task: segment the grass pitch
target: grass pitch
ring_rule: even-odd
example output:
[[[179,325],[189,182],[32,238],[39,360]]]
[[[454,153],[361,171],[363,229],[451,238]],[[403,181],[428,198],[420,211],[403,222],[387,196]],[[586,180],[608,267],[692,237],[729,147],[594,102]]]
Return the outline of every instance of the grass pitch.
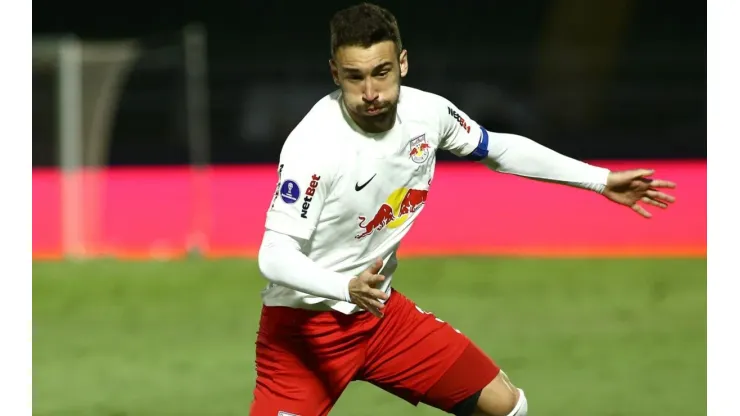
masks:
[[[439,258],[401,260],[394,287],[471,337],[501,365],[516,384],[525,389],[531,411],[537,415],[606,416],[700,415],[706,413],[706,260],[564,260]],[[74,416],[164,416],[247,415],[254,379],[254,344],[260,306],[259,292],[265,283],[253,261],[191,261],[135,263],[108,261],[33,264],[33,403],[35,415]],[[416,408],[366,383],[353,383],[331,414],[359,416],[443,414],[423,405]]]

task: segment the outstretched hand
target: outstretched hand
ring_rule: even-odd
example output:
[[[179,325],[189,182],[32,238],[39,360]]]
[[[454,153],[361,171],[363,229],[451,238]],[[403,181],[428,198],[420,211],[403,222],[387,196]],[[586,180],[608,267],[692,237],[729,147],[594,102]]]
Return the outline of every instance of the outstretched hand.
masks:
[[[670,204],[675,201],[675,197],[661,191],[661,189],[672,189],[676,187],[675,183],[665,180],[655,179],[649,178],[655,170],[642,169],[613,172],[609,173],[606,186],[602,194],[610,200],[619,204],[627,206],[645,218],[651,218],[652,214],[645,209],[639,202],[664,209]]]

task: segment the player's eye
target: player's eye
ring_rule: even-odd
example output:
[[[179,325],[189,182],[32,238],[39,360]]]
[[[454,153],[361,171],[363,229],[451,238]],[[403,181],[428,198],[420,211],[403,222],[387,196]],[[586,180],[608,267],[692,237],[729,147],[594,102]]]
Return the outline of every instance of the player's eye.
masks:
[[[384,70],[377,74],[377,77],[382,78],[386,77],[390,71],[386,70]]]

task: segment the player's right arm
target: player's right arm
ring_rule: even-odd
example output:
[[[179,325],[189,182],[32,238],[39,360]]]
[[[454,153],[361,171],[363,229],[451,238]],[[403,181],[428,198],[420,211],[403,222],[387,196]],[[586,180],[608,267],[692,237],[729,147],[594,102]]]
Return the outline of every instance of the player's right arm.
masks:
[[[268,229],[266,229],[258,256],[258,264],[261,272],[270,282],[275,284],[319,297],[341,301],[349,302],[349,283],[352,277],[333,272],[321,267],[305,255],[301,250],[306,241],[298,238]]]
[[[329,271],[319,266],[300,251],[306,241],[267,229],[265,233],[259,255],[259,267],[265,277],[272,282],[305,293],[324,298],[343,301],[355,304],[361,308],[379,317],[383,315],[381,311],[384,306],[378,299],[388,300],[388,294],[374,287],[384,280],[384,276],[377,274],[382,267],[382,260],[378,259],[365,270],[357,276],[347,276]]]
[[[285,143],[281,152],[278,170],[278,182],[266,217],[265,232],[258,256],[258,262],[261,272],[270,282],[305,293],[320,297],[342,301],[349,301],[348,286],[351,277],[327,270],[308,258],[302,250],[305,245],[312,237],[331,189],[336,169],[329,156],[310,138],[295,132]]]
[[[376,274],[380,268],[376,263],[358,277],[345,275],[325,269],[306,256],[303,249],[312,236],[321,217],[321,213],[329,195],[337,169],[330,155],[323,146],[310,146],[308,141],[300,141],[291,136],[286,142],[281,153],[276,190],[266,217],[266,228],[258,256],[258,264],[261,272],[271,283],[323,298],[353,303],[378,315],[382,305],[377,299],[385,299],[387,294],[372,287],[384,278]]]

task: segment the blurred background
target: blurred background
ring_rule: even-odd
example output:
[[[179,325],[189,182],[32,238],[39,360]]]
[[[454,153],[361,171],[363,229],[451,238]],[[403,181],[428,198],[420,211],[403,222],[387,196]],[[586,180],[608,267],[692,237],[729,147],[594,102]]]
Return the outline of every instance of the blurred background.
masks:
[[[233,1],[178,3],[151,2],[102,3],[38,0],[33,14],[34,415],[247,415],[254,380],[253,345],[264,282],[252,258],[260,241],[265,211],[275,185],[275,167],[283,141],[314,103],[334,88],[328,72],[330,16],[355,2]],[[679,183],[679,205],[648,223],[578,192],[499,177],[485,196],[475,197],[499,221],[481,225],[472,216],[442,223],[462,193],[475,192],[480,169],[441,151],[436,195],[408,238],[408,253],[427,257],[402,261],[397,287],[478,342],[527,391],[533,408],[544,414],[705,415],[706,242],[706,5],[690,1],[584,0],[531,0],[519,2],[487,1],[377,1],[397,15],[411,64],[405,84],[444,95],[489,130],[522,134],[570,156],[615,168],[648,165]],[[441,414],[429,408],[414,409],[381,391],[365,385],[350,387],[333,414]],[[501,201],[516,193],[518,206]]]
[[[276,162],[284,138],[317,100],[334,88],[328,73],[328,20],[337,9],[354,3],[339,1],[305,2],[282,1],[175,4],[128,3],[110,8],[74,0],[65,2],[40,1],[34,13],[33,135],[33,166],[56,166],[59,162],[60,111],[82,111],[82,130],[88,142],[85,162],[109,165],[186,164],[202,158],[213,164]],[[412,1],[380,2],[396,13],[412,66],[406,84],[444,95],[490,130],[521,133],[580,159],[629,158],[706,158],[705,66],[706,12],[691,1],[581,0],[532,0],[524,2],[426,1],[422,9]],[[61,86],[66,82],[81,83],[71,93]]]

